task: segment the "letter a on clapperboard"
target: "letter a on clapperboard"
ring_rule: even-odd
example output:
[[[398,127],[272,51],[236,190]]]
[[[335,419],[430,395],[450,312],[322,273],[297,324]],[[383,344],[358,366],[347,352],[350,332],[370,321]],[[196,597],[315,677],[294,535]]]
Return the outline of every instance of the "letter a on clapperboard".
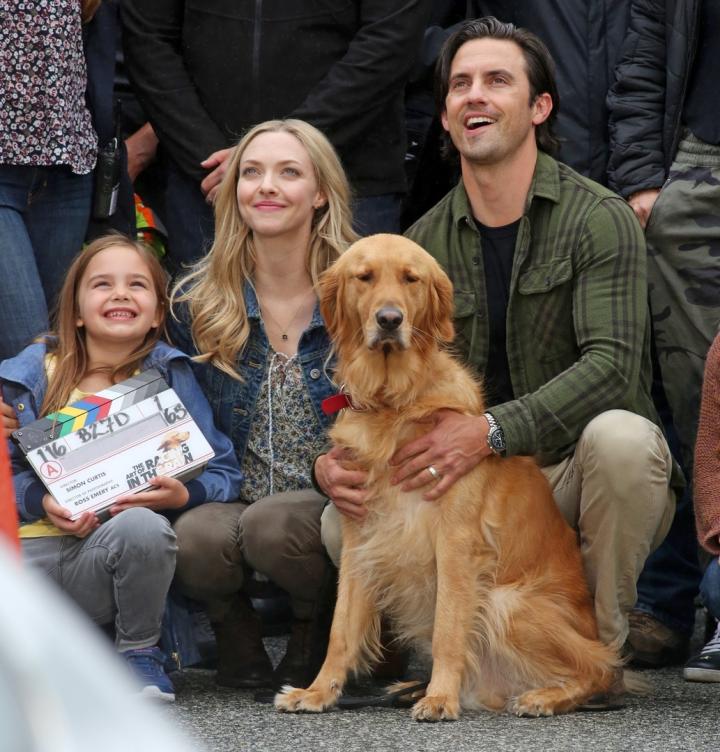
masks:
[[[19,548],[18,532],[18,522],[11,468],[7,448],[6,442],[0,438],[0,535],[5,536],[14,545]]]

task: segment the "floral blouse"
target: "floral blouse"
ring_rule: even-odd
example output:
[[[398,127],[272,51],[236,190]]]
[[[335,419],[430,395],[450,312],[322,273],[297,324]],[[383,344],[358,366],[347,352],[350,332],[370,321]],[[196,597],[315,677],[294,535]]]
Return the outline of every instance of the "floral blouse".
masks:
[[[85,100],[87,77],[82,38],[80,0],[0,0],[0,164],[34,166],[68,165],[76,174],[86,174],[94,168],[97,151],[97,139]]]
[[[271,355],[258,399],[257,408],[251,425],[247,448],[242,463],[242,469],[245,477],[241,492],[241,501],[252,502],[272,494],[312,487],[310,472],[313,460],[325,447],[325,435],[318,423],[304,382],[302,369],[296,356],[289,357],[271,350]]]

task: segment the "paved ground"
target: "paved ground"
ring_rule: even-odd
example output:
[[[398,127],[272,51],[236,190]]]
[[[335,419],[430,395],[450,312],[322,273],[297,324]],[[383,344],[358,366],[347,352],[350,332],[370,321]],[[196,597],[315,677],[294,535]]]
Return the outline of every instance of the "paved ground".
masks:
[[[254,703],[252,693],[218,688],[214,685],[212,672],[191,669],[175,677],[178,703],[168,710],[172,720],[186,730],[190,737],[210,752],[307,752],[319,750],[330,752],[413,752],[426,751],[473,752],[477,750],[537,752],[543,750],[582,752],[587,750],[647,752],[720,752],[720,685],[683,682],[680,668],[643,673],[652,686],[649,696],[629,698],[625,708],[611,712],[580,713],[545,719],[526,719],[481,712],[465,713],[457,723],[421,724],[412,721],[406,709],[368,708],[353,710],[336,710],[320,715],[291,715],[277,713],[272,706]],[[282,641],[277,638],[267,641],[272,657],[276,658],[282,650]]]

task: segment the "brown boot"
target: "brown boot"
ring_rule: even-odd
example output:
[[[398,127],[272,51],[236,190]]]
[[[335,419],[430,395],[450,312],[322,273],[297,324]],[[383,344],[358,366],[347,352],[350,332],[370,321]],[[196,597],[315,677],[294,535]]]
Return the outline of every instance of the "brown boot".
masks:
[[[290,636],[285,655],[275,670],[273,679],[274,687],[279,688],[286,685],[305,689],[313,681],[324,661],[326,655],[336,596],[336,570],[331,568],[315,604],[311,619],[293,619]]]
[[[630,664],[639,668],[658,668],[680,664],[687,660],[689,653],[689,637],[668,627],[648,613],[635,609],[629,613],[629,633],[626,643],[626,648],[630,657]]]
[[[233,602],[231,607],[222,620],[212,624],[217,644],[217,668],[216,681],[219,686],[237,688],[259,688],[272,686],[273,668],[262,641],[260,619],[253,609],[249,599],[240,594]]]

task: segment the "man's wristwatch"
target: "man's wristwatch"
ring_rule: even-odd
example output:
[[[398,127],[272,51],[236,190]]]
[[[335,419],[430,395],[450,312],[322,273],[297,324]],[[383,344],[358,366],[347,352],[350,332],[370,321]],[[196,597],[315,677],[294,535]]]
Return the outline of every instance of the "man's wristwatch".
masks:
[[[487,442],[489,447],[494,454],[502,456],[505,456],[506,446],[504,432],[495,419],[491,414],[486,412],[483,417],[486,419],[489,425],[489,429],[487,437]]]

